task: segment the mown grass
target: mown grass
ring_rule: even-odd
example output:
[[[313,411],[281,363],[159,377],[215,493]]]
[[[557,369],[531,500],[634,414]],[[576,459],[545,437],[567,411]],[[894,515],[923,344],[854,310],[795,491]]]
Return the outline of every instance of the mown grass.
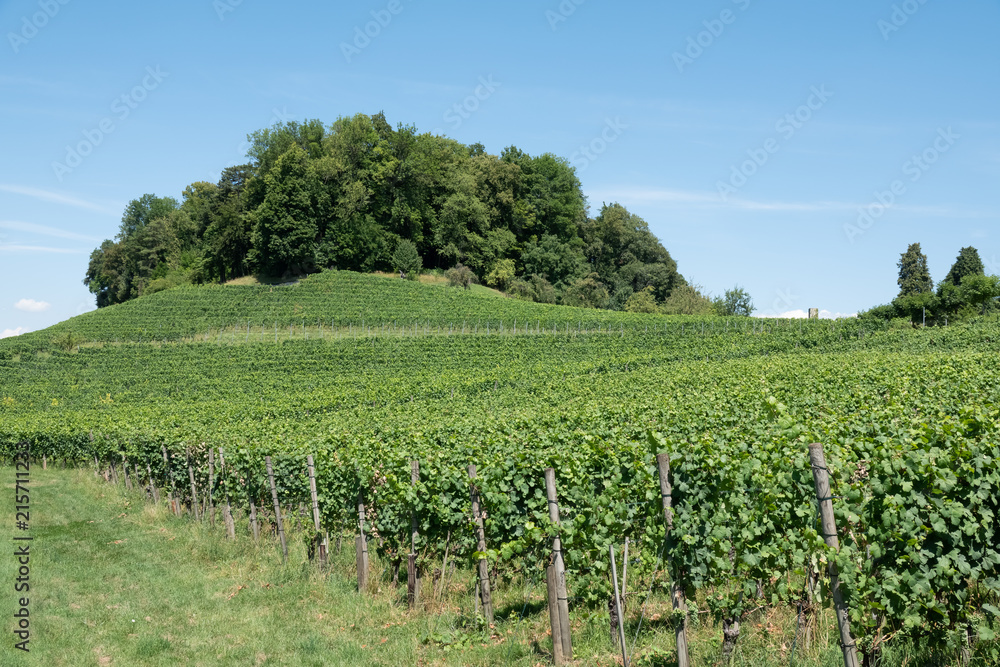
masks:
[[[385,564],[373,564],[373,594],[356,593],[352,539],[345,537],[339,554],[334,546],[329,571],[323,574],[307,559],[304,534],[289,527],[290,563],[284,566],[276,541],[268,537],[256,545],[243,529],[236,542],[225,539],[223,529],[171,515],[164,506],[148,504],[142,494],[99,481],[88,470],[43,469],[36,465],[31,472],[31,653],[14,650],[15,562],[10,553],[0,558],[0,612],[4,619],[0,653],[1,665],[481,665],[550,665],[545,585],[535,577],[499,586],[495,594],[498,623],[490,630],[475,616],[472,571],[460,566],[448,580],[447,591],[435,602],[426,581],[424,606],[411,612],[405,606],[405,586],[393,587]],[[795,614],[771,609],[748,616],[732,664],[768,667],[789,665],[833,667],[842,664],[831,613],[819,614],[812,647],[804,647]],[[643,619],[632,664],[648,667],[673,664],[673,638],[666,599],[652,598],[643,610],[644,592],[637,592],[629,604],[629,644]],[[621,658],[609,637],[607,611],[573,610],[574,665],[621,665]],[[692,621],[691,646],[694,665],[718,664],[721,629],[701,616]],[[3,515],[0,537],[5,545],[14,544],[14,471],[0,467]],[[918,657],[904,651],[884,664],[921,664]]]

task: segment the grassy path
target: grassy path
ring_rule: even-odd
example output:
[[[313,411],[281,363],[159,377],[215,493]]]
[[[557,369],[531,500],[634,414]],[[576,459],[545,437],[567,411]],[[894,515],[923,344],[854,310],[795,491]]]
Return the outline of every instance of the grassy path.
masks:
[[[8,546],[0,560],[0,612],[4,619],[0,651],[0,665],[364,665],[499,664],[509,655],[515,664],[535,664],[542,657],[520,649],[512,656],[506,647],[476,646],[457,653],[419,642],[430,620],[424,615],[411,614],[385,599],[357,597],[352,582],[341,576],[322,577],[306,564],[301,543],[294,544],[289,567],[281,567],[280,553],[270,545],[258,549],[247,540],[229,543],[196,524],[172,517],[163,508],[146,505],[141,499],[95,480],[90,472],[33,468],[31,474],[30,655],[14,649],[14,613],[19,595],[12,591],[17,565]],[[0,539],[4,545],[14,545],[14,470],[0,467],[3,516]]]

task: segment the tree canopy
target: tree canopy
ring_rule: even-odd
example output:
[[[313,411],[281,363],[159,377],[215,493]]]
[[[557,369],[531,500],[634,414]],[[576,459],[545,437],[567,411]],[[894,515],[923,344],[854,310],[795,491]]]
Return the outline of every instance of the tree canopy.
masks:
[[[948,284],[957,286],[961,286],[963,279],[969,276],[980,276],[985,275],[984,265],[976,248],[970,246],[961,249],[952,267],[942,283],[942,286]]]
[[[480,144],[467,145],[402,124],[393,129],[382,113],[339,118],[329,127],[318,120],[279,123],[248,135],[247,163],[225,169],[217,183],[194,182],[183,191],[182,201],[146,194],[130,202],[123,213],[119,234],[93,251],[84,282],[97,296],[98,306],[107,306],[180,283],[220,282],[253,273],[271,276],[296,275],[331,268],[365,271],[401,270],[409,276],[422,268],[444,270],[463,264],[475,280],[526,298],[598,307],[624,308],[628,302],[662,305],[677,287],[687,285],[671,256],[642,219],[615,202],[604,204],[592,219],[575,170],[566,159],[547,153],[534,157],[512,145],[493,156]]]
[[[945,279],[937,284],[936,292],[928,269],[926,256],[922,253],[920,243],[912,243],[902,255],[897,265],[899,272],[897,283],[900,288],[899,295],[889,304],[875,307],[860,314],[861,317],[880,318],[906,317],[915,323],[946,324],[960,321],[1000,309],[996,301],[1000,294],[1000,277],[986,275],[983,263],[977,249],[971,246],[962,248]]]

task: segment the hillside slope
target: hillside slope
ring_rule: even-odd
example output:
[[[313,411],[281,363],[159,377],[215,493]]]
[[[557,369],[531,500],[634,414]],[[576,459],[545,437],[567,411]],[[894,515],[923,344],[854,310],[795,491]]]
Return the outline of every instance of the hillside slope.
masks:
[[[17,347],[46,345],[56,336],[72,333],[88,342],[119,341],[179,340],[232,328],[245,332],[248,324],[256,334],[290,327],[354,328],[359,326],[436,327],[467,329],[527,326],[545,329],[573,327],[579,329],[642,328],[671,319],[661,316],[541,304],[484,293],[345,271],[325,271],[288,285],[223,286],[213,285],[179,287],[74,317],[47,329],[19,337]]]

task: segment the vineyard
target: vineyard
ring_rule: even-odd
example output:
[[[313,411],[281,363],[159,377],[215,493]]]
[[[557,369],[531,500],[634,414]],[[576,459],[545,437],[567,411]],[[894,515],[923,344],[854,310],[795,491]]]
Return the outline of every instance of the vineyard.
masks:
[[[831,597],[826,570],[835,564],[857,651],[868,665],[893,644],[912,643],[930,663],[1000,664],[1000,534],[1000,324],[988,321],[944,329],[897,328],[853,320],[835,322],[663,317],[546,306],[343,272],[329,272],[290,286],[180,288],[80,316],[44,331],[0,342],[0,446],[9,457],[26,440],[35,457],[90,466],[114,479],[157,487],[193,514],[225,504],[241,537],[313,504],[307,456],[313,461],[320,548],[358,543],[384,566],[381,576],[393,581],[413,553],[410,569],[432,589],[449,560],[470,571],[485,562],[484,606],[491,588],[545,579],[558,535],[570,609],[603,611],[615,597],[608,551],[629,543],[626,646],[639,652],[651,632],[673,634],[690,619],[709,617],[719,624],[722,656],[730,656],[740,637],[740,623],[767,609],[786,609],[797,617],[802,644]],[[646,600],[670,600],[672,583],[687,603],[666,627],[651,625]],[[818,502],[808,444],[823,443],[832,491]],[[827,546],[818,510],[832,500],[840,550]],[[668,456],[672,529],[666,528],[658,454]],[[545,472],[553,469],[560,521],[552,522]],[[69,334],[77,345],[58,345]],[[717,654],[692,663],[712,664]]]

